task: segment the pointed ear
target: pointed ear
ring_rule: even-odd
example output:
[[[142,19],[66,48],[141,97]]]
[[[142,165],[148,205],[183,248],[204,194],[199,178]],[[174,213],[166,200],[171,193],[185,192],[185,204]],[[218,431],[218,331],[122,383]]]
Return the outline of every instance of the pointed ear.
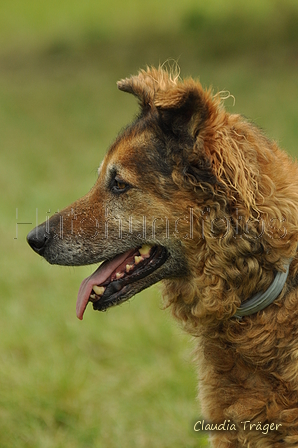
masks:
[[[175,135],[184,134],[182,135],[188,134],[195,138],[199,132],[202,126],[208,117],[208,109],[205,97],[207,97],[200,84],[196,83],[192,80],[177,85],[166,91],[161,91],[156,94],[154,104],[159,113],[161,121],[167,129],[171,130]]]
[[[148,68],[145,70],[141,70],[138,75],[127,78],[122,80],[117,83],[118,89],[132,94],[138,98],[143,112],[149,111],[149,110],[158,112],[161,124],[164,125],[164,130],[170,130],[176,134],[181,132],[185,133],[190,131],[196,134],[196,128],[199,129],[208,116],[208,108],[207,104],[209,96],[203,89],[201,84],[191,79],[181,82],[178,79],[178,74],[172,74],[162,69]],[[192,129],[186,129],[190,125]]]
[[[141,70],[138,75],[128,78],[120,80],[117,84],[118,89],[122,91],[130,93],[137,97],[140,103],[141,107],[146,109],[154,107],[154,99],[158,91],[162,89],[166,91],[169,87],[174,81],[171,76],[165,71],[160,68],[158,69],[148,67],[146,71],[145,70]]]
[[[198,136],[200,132],[204,127],[210,115],[211,105],[211,96],[210,92],[206,92],[199,83],[190,79],[171,87],[166,91],[158,91],[155,97],[154,104],[159,113],[161,126],[165,132],[170,132],[180,142],[179,146],[184,148],[183,171],[182,176],[185,182],[195,188],[204,183],[211,185],[218,184],[217,179],[213,171],[211,161],[207,155],[203,144],[198,141]]]
[[[212,96],[210,91],[205,91],[199,82],[189,79],[182,82],[178,80],[178,75],[172,75],[161,69],[147,68],[147,71],[141,70],[138,75],[120,81],[116,84],[120,90],[130,93],[136,96],[139,100],[143,113],[147,113],[152,112],[157,118],[161,129],[166,134],[174,135],[176,140],[179,157],[183,157],[181,147],[184,153],[182,176],[193,188],[204,182],[211,184],[216,184],[216,179],[212,171],[211,163],[204,150],[197,145],[197,138],[212,110]]]

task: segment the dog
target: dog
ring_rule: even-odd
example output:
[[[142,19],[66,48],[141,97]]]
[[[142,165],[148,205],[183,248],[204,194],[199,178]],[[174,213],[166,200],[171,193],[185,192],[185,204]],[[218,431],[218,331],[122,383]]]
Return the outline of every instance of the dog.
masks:
[[[221,96],[191,78],[182,81],[178,75],[160,67],[143,69],[136,75],[118,82],[118,89],[135,95],[140,105],[140,111],[135,121],[122,131],[111,146],[98,170],[98,179],[88,194],[31,231],[27,237],[30,246],[51,264],[75,266],[102,262],[98,269],[80,285],[77,302],[77,316],[81,320],[90,301],[99,312],[122,303],[150,285],[162,281],[165,307],[171,307],[174,316],[195,339],[195,354],[199,375],[199,393],[204,420],[195,424],[195,431],[209,429],[212,447],[298,447],[298,265],[296,256],[298,237],[298,168],[288,155],[243,116],[226,112]]]

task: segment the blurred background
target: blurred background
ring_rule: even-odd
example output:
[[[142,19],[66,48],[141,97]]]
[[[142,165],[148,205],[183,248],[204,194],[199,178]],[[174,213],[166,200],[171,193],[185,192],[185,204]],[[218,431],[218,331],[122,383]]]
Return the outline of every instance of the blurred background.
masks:
[[[0,352],[0,448],[162,447],[185,448],[208,446],[206,439],[193,431],[194,422],[200,418],[200,409],[196,399],[196,373],[192,361],[192,342],[172,319],[168,311],[163,311],[158,286],[154,286],[127,303],[106,313],[96,313],[88,306],[83,323],[75,317],[76,296],[81,280],[93,271],[94,267],[71,268],[51,266],[32,252],[25,240],[26,235],[31,228],[87,192],[95,182],[97,168],[106,150],[118,132],[137,113],[137,103],[134,98],[117,90],[116,81],[150,65],[178,61],[182,77],[190,75],[200,79],[204,86],[212,85],[215,90],[228,90],[236,98],[226,100],[227,110],[250,117],[295,158],[298,146],[298,5],[296,0],[211,0],[207,1],[137,0],[99,2],[95,0],[53,0],[49,2],[34,0],[0,0],[0,182],[1,187]]]

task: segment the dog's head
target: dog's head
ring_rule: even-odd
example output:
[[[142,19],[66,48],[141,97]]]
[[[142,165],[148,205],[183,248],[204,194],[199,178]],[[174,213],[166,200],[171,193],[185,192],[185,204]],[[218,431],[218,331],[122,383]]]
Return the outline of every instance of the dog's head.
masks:
[[[136,120],[121,133],[111,147],[99,168],[97,182],[88,194],[30,232],[27,238],[32,248],[52,264],[81,265],[103,262],[97,270],[81,284],[77,304],[77,315],[81,319],[89,301],[93,302],[94,309],[103,310],[128,299],[143,289],[161,280],[168,280],[167,285],[173,297],[180,301],[183,294],[183,319],[187,309],[198,315],[198,294],[205,296],[204,290],[217,289],[217,296],[209,306],[220,311],[231,315],[239,304],[239,294],[232,294],[231,288],[241,288],[241,280],[248,270],[259,270],[258,254],[265,248],[259,237],[261,226],[256,196],[263,197],[272,186],[272,182],[262,190],[258,184],[260,157],[275,157],[271,144],[259,133],[256,141],[255,130],[240,117],[226,114],[219,97],[203,89],[201,84],[190,79],[183,82],[160,69],[149,69],[118,83],[118,89],[134,94],[142,107]],[[241,257],[252,257],[242,266],[226,268],[238,257],[234,242],[244,237],[244,229],[249,236],[242,245]],[[255,149],[261,144],[270,149],[265,156]],[[235,236],[235,228],[230,222],[235,222],[242,233]],[[229,299],[225,299],[224,293],[230,289]],[[232,244],[232,251],[223,249]],[[250,287],[252,291],[255,286],[253,279]]]

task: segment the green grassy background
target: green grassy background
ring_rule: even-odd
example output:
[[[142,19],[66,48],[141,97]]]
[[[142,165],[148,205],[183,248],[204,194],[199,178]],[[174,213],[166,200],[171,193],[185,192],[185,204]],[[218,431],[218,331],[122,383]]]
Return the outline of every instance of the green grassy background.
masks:
[[[182,76],[194,75],[206,86],[213,85],[215,90],[229,90],[236,98],[235,106],[230,98],[226,103],[229,110],[249,116],[294,157],[298,143],[298,25],[298,7],[296,0],[257,0],[249,1],[228,0],[193,1],[153,0],[149,2],[112,0],[108,2],[65,0],[42,2],[35,0],[0,0],[0,141],[1,231],[0,288],[0,448],[33,448],[138,447],[187,448],[208,446],[206,440],[193,432],[193,423],[200,418],[200,409],[196,399],[196,373],[191,361],[192,343],[172,319],[167,311],[162,311],[158,286],[152,287],[124,305],[102,314],[88,308],[83,323],[75,318],[75,300],[81,280],[92,272],[94,267],[68,268],[49,265],[29,249],[24,237],[32,227],[88,191],[95,181],[97,168],[107,148],[121,127],[130,121],[137,110],[135,99],[116,90],[116,81],[152,64],[156,65],[172,59],[179,62]]]

